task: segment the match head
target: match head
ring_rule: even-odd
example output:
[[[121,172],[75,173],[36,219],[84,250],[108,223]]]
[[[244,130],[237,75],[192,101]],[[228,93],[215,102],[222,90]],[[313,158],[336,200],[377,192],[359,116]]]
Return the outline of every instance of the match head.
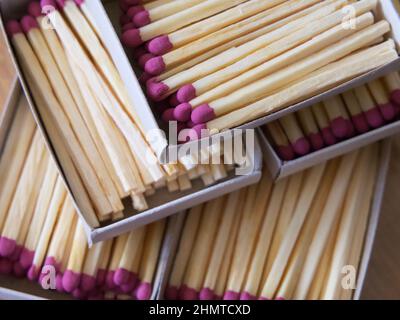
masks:
[[[365,113],[366,118],[369,125],[373,128],[377,128],[382,126],[386,123],[385,122],[378,108],[377,107],[371,109],[366,112]]]
[[[145,65],[145,71],[150,74],[155,76],[159,75],[165,71],[165,64],[163,58],[159,56],[155,57],[154,57],[148,60]]]
[[[113,280],[116,285],[119,286],[120,286],[127,283],[130,277],[130,272],[127,270],[123,268],[118,268],[114,274]]]
[[[125,3],[126,5],[130,6],[137,5],[141,3],[141,0],[120,0],[120,1]]]
[[[64,8],[66,4],[66,0],[56,0],[58,5],[59,5],[60,8]]]
[[[180,288],[179,293],[179,298],[183,300],[193,301],[194,300],[198,300],[199,294],[195,289],[190,288],[185,285],[184,285]]]
[[[195,141],[204,138],[208,136],[208,132],[207,125],[205,124],[197,124],[189,130],[189,133],[190,141]]]
[[[106,275],[105,284],[106,288],[110,290],[112,290],[117,287],[116,286],[113,279],[114,279],[114,271],[108,271]]]
[[[391,93],[390,97],[392,102],[393,102],[398,105],[400,105],[400,89],[398,89],[392,92]]]
[[[56,1],[57,0],[40,0],[40,4],[42,9],[46,9],[51,8],[54,10],[57,10],[58,8]]]
[[[196,124],[192,121],[190,120],[186,122],[186,127],[188,128],[192,128],[196,126]]]
[[[62,282],[63,276],[63,274],[62,273],[58,273],[56,276],[56,288],[57,292],[64,293],[65,293]]]
[[[396,116],[396,107],[390,102],[387,103],[382,105],[379,105],[379,108],[383,116],[384,120],[388,121],[392,121]]]
[[[303,156],[310,153],[311,151],[311,146],[309,141],[304,137],[303,137],[301,138],[300,138],[296,141],[293,144],[293,149],[297,155],[302,156]]]
[[[154,55],[150,53],[147,53],[143,54],[143,55],[139,57],[138,62],[139,66],[143,69],[145,68],[147,62],[153,58],[154,58]]]
[[[147,82],[151,79],[152,79],[152,76],[145,72],[144,72],[139,76],[138,81],[139,79],[140,84],[145,85],[146,85]]]
[[[145,10],[143,6],[139,5],[135,6],[133,6],[129,7],[127,11],[126,10],[126,14],[131,20],[133,24],[133,17],[140,12]]]
[[[78,288],[80,281],[80,274],[76,273],[71,270],[66,270],[64,274],[63,273],[62,283],[63,287],[66,292],[71,293],[77,288]]]
[[[149,24],[151,23],[151,19],[148,11],[146,9],[135,14],[132,19],[133,23],[139,28]]]
[[[58,263],[54,257],[46,257],[44,264],[44,266],[52,266],[56,271],[57,272],[59,271],[60,263]]]
[[[240,300],[240,294],[237,292],[232,291],[228,291],[224,293],[223,300],[231,301],[235,301]]]
[[[11,257],[16,249],[17,245],[15,240],[6,238],[7,237],[0,237],[0,256],[5,257]]]
[[[80,289],[86,292],[89,292],[96,288],[96,278],[87,274],[82,274],[80,284]]]
[[[150,98],[154,101],[157,102],[161,101],[168,92],[169,91],[169,87],[162,82],[158,82],[151,79],[147,82],[147,93]]]
[[[26,268],[23,268],[19,261],[15,261],[13,264],[13,272],[14,276],[18,278],[22,278],[25,277],[27,270]]]
[[[164,111],[162,115],[162,119],[165,123],[169,123],[171,121],[176,121],[174,114],[174,108],[169,108]]]
[[[168,286],[165,291],[165,293],[164,295],[166,300],[177,300],[179,296],[179,291],[177,287],[175,286]]]
[[[11,261],[15,261],[14,262],[19,260],[21,254],[23,249],[23,246],[19,245],[17,245],[14,251],[11,256],[8,257]]]
[[[79,300],[83,300],[87,299],[88,295],[87,292],[84,291],[78,288],[77,288],[72,291],[72,295],[75,299]]]
[[[150,300],[152,291],[152,287],[151,284],[143,282],[138,286],[138,287],[136,290],[136,296],[137,300],[142,300],[140,301],[146,300]]]
[[[325,127],[327,128],[323,128],[321,131],[324,141],[327,146],[333,145],[337,143],[337,140],[332,131],[330,127]]]
[[[242,294],[241,292],[240,299],[241,300],[247,300],[245,301],[257,300],[257,297],[247,292],[243,292]]]
[[[353,115],[351,119],[357,132],[361,134],[366,132],[370,129],[366,119],[363,113],[361,113],[359,114],[354,116]]]
[[[6,28],[7,34],[11,37],[19,33],[23,33],[22,27],[21,27],[20,23],[16,20],[11,20],[6,23]]]
[[[34,259],[35,251],[28,250],[27,248],[23,248],[20,256],[19,261],[22,267],[26,269],[27,269],[32,265],[33,259]]]
[[[285,146],[281,145],[276,147],[277,152],[280,158],[285,161],[290,161],[294,159],[295,157],[295,153],[292,146],[290,145]]]
[[[179,105],[180,103],[178,99],[177,98],[177,94],[175,93],[171,95],[168,101],[170,106],[173,107],[175,107]]]
[[[141,39],[140,32],[138,29],[132,29],[125,31],[122,35],[122,36],[121,40],[124,45],[128,47],[135,48],[143,44],[143,40]]]
[[[136,274],[131,273],[130,277],[127,283],[120,286],[120,288],[122,292],[127,294],[133,292],[135,289],[138,283],[138,279]]]
[[[195,98],[196,96],[196,91],[195,87],[191,84],[187,84],[180,88],[177,93],[177,99],[182,103],[188,102]]]
[[[29,280],[34,281],[37,279],[38,279],[39,275],[39,268],[37,266],[33,265],[32,264],[28,271],[27,276]]]
[[[152,53],[160,56],[165,54],[170,51],[173,47],[172,43],[170,41],[168,36],[167,35],[163,35],[155,38],[148,42],[148,50]]]
[[[215,298],[215,296],[214,291],[208,288],[203,288],[200,292],[199,296],[200,300],[214,300]]]
[[[13,270],[13,262],[6,258],[0,258],[0,274],[7,275],[11,274]]]
[[[30,15],[36,18],[42,16],[42,9],[40,3],[36,1],[33,1],[29,3],[27,10]]]
[[[107,271],[103,269],[99,269],[97,272],[96,279],[96,286],[101,287],[105,284],[107,273]]]
[[[25,33],[28,33],[33,29],[39,28],[39,25],[36,19],[31,16],[27,15],[21,19],[21,26]]]
[[[331,121],[331,125],[332,131],[335,137],[339,139],[343,139],[348,137],[349,135],[349,127],[347,121],[347,120],[342,117],[339,117]]]
[[[133,29],[135,28],[134,24],[130,22],[123,24],[122,27],[122,32],[129,31],[127,30]]]
[[[313,149],[314,150],[319,150],[325,147],[324,141],[322,136],[320,132],[316,132],[318,133],[313,133],[308,136],[310,142]]]
[[[173,113],[176,120],[183,122],[187,122],[187,121],[191,120],[192,108],[191,104],[189,103],[182,103],[176,107],[175,108]]]
[[[345,120],[347,121],[348,129],[348,134],[347,138],[350,138],[355,136],[356,135],[356,131],[354,126],[350,119],[347,119],[349,120]]]
[[[214,111],[209,105],[210,104],[203,104],[197,107],[192,111],[191,118],[192,121],[197,124],[206,123],[216,118],[216,115]]]

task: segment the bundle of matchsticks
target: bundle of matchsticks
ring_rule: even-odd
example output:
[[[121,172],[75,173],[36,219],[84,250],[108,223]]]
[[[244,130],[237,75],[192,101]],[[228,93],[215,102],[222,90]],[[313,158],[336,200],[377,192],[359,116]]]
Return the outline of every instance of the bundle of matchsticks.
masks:
[[[51,288],[52,280],[57,290],[81,299],[92,298],[150,299],[153,291],[153,283],[163,239],[166,219],[111,240],[96,244],[89,250],[83,224],[76,213],[72,200],[69,195],[53,161],[49,156],[42,137],[34,122],[25,98],[22,96],[0,160],[0,248],[0,274],[11,274],[21,278],[25,277],[33,281],[37,281],[44,287]]]
[[[186,190],[192,187],[191,180],[201,177],[207,186],[226,177],[229,168],[223,165],[198,165],[190,156],[180,159],[178,163],[170,164],[160,164],[146,139],[137,115],[140,111],[140,107],[131,102],[120,76],[105,47],[84,1],[57,1],[44,0],[40,2],[31,2],[27,8],[28,14],[19,21],[13,20],[7,22],[7,29],[35,102],[39,114],[79,206],[86,219],[92,227],[98,226],[99,222],[123,218],[125,206],[123,200],[130,198],[135,212],[147,210],[148,206],[146,198],[165,186],[172,192],[179,190]],[[210,150],[205,149],[203,159],[211,155]],[[42,15],[42,11],[49,12],[46,17]]]
[[[165,295],[166,299],[186,299],[190,300],[205,299],[245,300],[262,299],[351,299],[353,291],[341,286],[344,266],[352,266],[358,271],[377,177],[379,157],[379,145],[375,144],[279,181],[274,184],[266,172],[258,184],[191,209],[188,213]]]
[[[355,136],[383,126],[397,119],[400,113],[400,77],[398,73],[394,72],[380,79],[375,80],[367,84],[356,88],[312,106],[301,110],[266,125],[264,129],[272,140],[275,149],[282,160],[289,161]]]
[[[181,129],[185,128],[193,132],[192,137],[201,137],[213,129],[220,130],[234,127],[274,112],[322,92],[357,76],[386,64],[398,58],[393,40],[384,38],[390,30],[390,24],[385,20],[377,21],[373,13],[379,0],[303,0],[275,0],[271,1],[255,0],[168,0],[140,1],[120,0],[121,7],[124,13],[121,18],[122,32],[121,38],[126,47],[132,48],[137,62],[144,70],[141,79],[145,84],[149,99],[160,102],[160,111],[163,121],[179,121]]]

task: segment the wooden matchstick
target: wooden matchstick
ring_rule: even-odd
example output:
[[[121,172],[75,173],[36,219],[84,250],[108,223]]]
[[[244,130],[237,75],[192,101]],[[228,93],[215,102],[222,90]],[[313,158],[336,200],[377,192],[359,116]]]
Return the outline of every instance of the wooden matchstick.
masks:
[[[351,119],[355,128],[358,133],[364,133],[368,131],[369,131],[369,126],[367,122],[366,118],[356,96],[355,97],[354,91],[350,90],[342,94],[343,101],[345,102],[345,106],[351,117]]]
[[[96,288],[96,276],[100,266],[101,260],[107,247],[107,241],[103,241],[95,244],[88,250],[82,271],[80,283],[80,289],[86,292],[90,292]]]
[[[322,134],[321,133],[316,122],[313,114],[311,108],[303,108],[296,113],[298,119],[303,131],[310,142],[313,150],[320,150],[325,146]]]
[[[108,290],[112,290],[116,288],[116,285],[114,281],[114,276],[119,264],[122,257],[126,242],[127,242],[129,235],[128,233],[122,235],[117,238],[116,239],[113,245],[112,251],[112,255],[110,256],[110,260],[105,278],[105,285],[107,289]]]
[[[279,121],[272,121],[274,122],[267,123],[265,127],[272,139],[276,149],[279,155],[283,160],[288,161],[293,160],[295,157],[294,151],[292,146],[280,124]]]
[[[324,107],[322,103],[318,103],[316,104],[311,106],[312,112],[315,117],[317,123],[324,140],[325,144],[329,146],[335,144],[337,140],[332,131],[330,125],[328,117],[326,114]]]
[[[382,115],[373,98],[369,90],[366,86],[361,86],[354,89],[354,92],[357,98],[360,105],[363,110],[366,117],[367,121],[371,128],[377,128],[383,126],[385,122]]]
[[[389,94],[386,89],[383,83],[379,78],[368,83],[367,85],[374,99],[377,104],[380,111],[385,121],[392,121],[396,116],[396,109],[395,105],[391,103]]]
[[[323,102],[326,113],[328,116],[332,130],[332,131],[336,138],[341,139],[351,138],[354,134],[354,127],[352,123],[346,109],[343,101],[340,96],[334,96],[323,101]]]
[[[307,154],[311,151],[311,147],[310,143],[304,135],[301,128],[298,123],[294,114],[290,114],[279,119],[279,121],[289,140],[296,154],[300,156],[303,156]]]
[[[390,92],[391,96],[391,100],[398,105],[400,105],[400,76],[398,72],[392,72],[384,77],[384,80]]]

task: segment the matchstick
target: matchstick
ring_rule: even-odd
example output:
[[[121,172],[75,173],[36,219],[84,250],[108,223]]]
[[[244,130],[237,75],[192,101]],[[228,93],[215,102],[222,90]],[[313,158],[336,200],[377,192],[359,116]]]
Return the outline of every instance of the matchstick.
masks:
[[[107,248],[107,242],[103,241],[95,244],[88,250],[82,271],[80,283],[80,289],[86,292],[90,292],[96,288],[96,278],[97,272],[99,268],[101,259],[104,253]]]
[[[321,133],[324,140],[325,144],[329,146],[334,144],[338,141],[337,140],[332,131],[330,125],[328,117],[326,114],[324,107],[322,103],[318,103],[316,104],[311,106],[311,108],[312,112],[315,117],[317,123]]]
[[[295,299],[305,299],[311,285],[312,279],[327,242],[330,228],[338,216],[350,182],[352,173],[358,158],[359,154],[357,151],[344,156],[341,160],[338,170],[340,173],[334,180],[331,191],[329,195],[320,220],[309,249],[303,268],[307,272],[303,272],[300,277],[299,282],[294,295]]]
[[[139,29],[132,29],[123,33],[122,40],[125,45],[129,47],[137,47],[143,43],[163,34],[167,34],[177,30],[190,24],[216,14],[246,1],[247,0],[234,0],[227,2],[224,0],[206,0],[192,7],[147,25]]]
[[[226,201],[226,197],[221,197],[207,203],[204,208],[200,225],[198,231],[198,236],[192,250],[192,254],[185,273],[183,284],[180,288],[179,297],[184,300],[197,300],[203,283],[209,261],[213,243],[217,233],[219,223],[221,220],[223,207]]]
[[[139,277],[140,283],[135,291],[137,300],[150,300],[152,292],[154,275],[156,270],[157,264],[159,258],[160,250],[162,244],[162,240],[164,236],[164,232],[166,225],[166,221],[167,220],[163,219],[149,226],[148,234],[146,235],[144,252],[141,264],[139,273]]]
[[[221,117],[207,123],[207,130],[215,129],[219,130],[233,127],[259,117],[281,109],[297,99],[308,97],[312,94],[333,86],[355,76],[363,73],[390,62],[396,59],[396,54],[393,48],[393,42],[389,39],[387,42],[358,52],[336,62],[332,63],[321,69],[309,75],[305,78],[279,92],[257,102]],[[358,61],[357,65],[354,61]]]
[[[310,142],[313,150],[319,150],[325,147],[323,138],[320,132],[311,109],[309,108],[303,108],[296,113],[298,119],[303,131]]]
[[[344,104],[340,96],[334,96],[323,101],[323,102],[326,113],[328,116],[332,130],[332,131],[336,138],[341,139],[351,138],[354,134],[354,127],[351,121]]]
[[[116,285],[114,281],[114,276],[117,269],[120,261],[122,257],[124,249],[128,239],[129,235],[130,234],[126,233],[118,237],[115,241],[112,250],[112,255],[109,263],[105,281],[105,285],[107,289],[108,290],[112,290],[116,288]]]
[[[374,99],[377,104],[380,111],[385,121],[392,121],[396,116],[396,107],[390,101],[389,93],[386,90],[384,85],[380,79],[376,79],[368,83],[367,85]]]
[[[178,297],[180,287],[182,283],[186,268],[188,264],[191,253],[194,246],[194,243],[197,236],[198,230],[202,216],[203,205],[200,205],[190,209],[186,219],[178,250],[175,258],[174,263],[169,280],[168,285],[165,291],[165,295],[166,299],[171,300],[176,300]]]
[[[272,121],[274,122],[267,123],[265,127],[272,139],[278,154],[283,160],[288,161],[293,160],[295,157],[294,150],[287,137],[279,122],[280,121]]]
[[[296,154],[300,156],[303,156],[307,154],[311,151],[311,147],[310,143],[304,135],[294,115],[290,114],[279,119],[279,123],[280,123],[288,138]]]
[[[351,117],[352,122],[355,128],[358,133],[364,133],[368,131],[370,129],[365,116],[356,96],[355,97],[354,91],[350,90],[342,94],[343,101],[345,102],[346,108],[349,113]]]
[[[360,105],[363,110],[366,117],[367,121],[371,128],[377,128],[383,126],[385,122],[383,117],[370,92],[366,86],[361,86],[354,89],[354,92],[358,100]]]
[[[390,92],[391,98],[391,99],[395,104],[400,105],[400,76],[398,72],[392,72],[384,77],[384,80],[386,85]]]
[[[113,247],[114,239],[110,239],[105,241],[105,247],[99,262],[98,269],[96,275],[96,286],[100,288],[104,287],[106,279],[107,273],[107,269],[109,262],[111,254],[111,251]],[[82,283],[83,285],[84,281],[82,278]]]

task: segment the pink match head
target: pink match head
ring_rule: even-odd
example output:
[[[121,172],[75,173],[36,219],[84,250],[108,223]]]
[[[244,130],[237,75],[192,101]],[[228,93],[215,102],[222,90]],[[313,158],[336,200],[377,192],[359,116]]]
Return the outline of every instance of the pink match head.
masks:
[[[129,7],[127,11],[126,10],[126,15],[130,18],[132,23],[133,23],[133,17],[138,13],[145,10],[143,6],[139,5],[137,6],[133,6]]]
[[[6,238],[7,237],[0,237],[0,256],[5,257],[11,257],[16,249],[16,247],[17,245],[15,240]]]
[[[6,26],[7,34],[11,37],[19,33],[23,33],[21,26],[19,22],[15,20],[11,20],[7,22]]]
[[[59,5],[60,8],[64,8],[66,4],[66,0],[56,0],[58,5]]]
[[[214,291],[208,288],[204,288],[200,291],[199,298],[201,300],[214,300],[215,298],[215,296]]]
[[[106,284],[107,289],[112,290],[115,288],[116,288],[116,286],[114,282],[114,271],[108,271],[106,277],[105,282],[105,286]]]
[[[168,286],[165,291],[165,299],[168,300],[177,300],[179,295],[179,291],[177,287],[175,286]]]
[[[76,273],[71,270],[66,270],[64,274],[63,275],[62,282],[64,290],[69,293],[73,292],[76,288],[78,288],[80,281],[80,274]]]
[[[30,15],[36,18],[42,16],[42,9],[38,1],[33,1],[29,3],[27,10]]]
[[[6,258],[0,258],[0,274],[7,275],[11,274],[13,270],[13,262]]]
[[[51,266],[55,268],[56,272],[58,272],[59,271],[60,263],[58,263],[55,258],[56,257],[46,257],[44,264],[44,266]]]
[[[137,5],[141,3],[141,0],[120,0],[120,1],[125,3],[126,5],[130,6]]]
[[[127,23],[123,25],[121,30],[123,31],[121,32],[124,32],[131,29],[133,29],[136,27],[132,24],[134,23],[128,22],[130,23]]]
[[[259,299],[257,300],[263,301],[267,301],[271,300],[271,299],[264,297],[259,297]]]
[[[183,300],[190,300],[188,301],[198,300],[199,296],[199,293],[194,289],[190,288],[185,285],[184,285],[180,288],[179,293],[179,298]]]
[[[146,10],[142,10],[144,11],[137,12],[132,18],[133,23],[139,28],[149,24],[151,23],[151,19],[148,11]]]
[[[155,76],[159,75],[165,71],[165,64],[163,58],[159,56],[155,57],[154,57],[148,60],[145,65],[145,71],[150,74]]]
[[[125,46],[134,48],[140,46],[143,42],[142,38],[141,40],[140,31],[137,29],[132,29],[125,31],[122,35],[122,39],[121,37],[122,42]]]
[[[161,82],[154,81],[150,79],[147,83],[147,91],[148,95],[152,100],[157,102],[163,100],[163,99],[168,92],[169,91],[169,87],[163,83]]]
[[[329,146],[332,145],[336,144],[337,140],[333,133],[330,126],[325,128],[324,127],[321,131],[325,144]]]
[[[295,153],[292,146],[290,145],[285,146],[281,145],[276,147],[277,151],[278,154],[281,159],[285,161],[290,161],[294,159],[295,157]]]
[[[379,108],[383,116],[384,120],[389,122],[393,120],[396,116],[396,109],[394,105],[390,102],[387,103],[382,105],[379,105]]]
[[[240,300],[240,294],[237,292],[232,291],[228,291],[224,293],[223,300],[231,301],[235,301]]]
[[[75,0],[73,1],[77,4],[76,5],[80,6],[86,1],[84,0]]]
[[[142,55],[138,60],[139,66],[143,69],[144,69],[147,62],[153,58],[154,58],[154,55],[150,53],[146,53]]]
[[[371,109],[366,112],[365,113],[366,118],[369,125],[373,128],[377,128],[383,126],[385,123],[381,113],[380,114],[379,108],[376,107]]]
[[[301,138],[300,138],[292,144],[294,150],[297,155],[302,156],[306,155],[306,154],[310,153],[311,149],[311,146],[309,141],[304,137],[303,137]]]
[[[188,103],[181,103],[181,104],[177,106],[174,110],[174,116],[178,121],[185,122],[191,120],[192,108],[192,106]]]
[[[176,121],[174,113],[175,108],[171,108],[167,109],[163,112],[162,119],[165,123],[169,123],[171,121]]]
[[[80,289],[86,292],[91,292],[96,286],[96,278],[90,275],[86,274],[82,274],[80,284]]]
[[[152,291],[152,287],[151,284],[143,282],[137,287],[136,292],[136,296],[137,300],[142,300],[140,301],[146,300],[150,300]]]
[[[40,4],[43,10],[45,7],[46,9],[49,8],[56,9],[58,8],[57,3],[55,0],[40,0]]]
[[[191,118],[192,121],[197,124],[206,123],[209,121],[213,120],[216,116],[215,112],[214,111],[209,105],[210,104],[203,104],[197,107],[192,111]]]
[[[348,134],[347,138],[350,138],[355,136],[356,135],[356,131],[353,124],[350,119],[345,120],[347,121],[348,129]]]
[[[310,142],[313,149],[314,150],[319,150],[325,147],[325,145],[323,139],[323,138],[320,132],[316,132],[318,133],[311,133],[308,137]]]
[[[33,265],[29,268],[27,275],[29,280],[34,281],[37,279],[38,279],[39,273],[39,268],[37,266]]]
[[[331,125],[332,131],[335,137],[339,139],[344,139],[349,136],[349,127],[347,121],[347,120],[342,117],[339,117],[331,121]]]
[[[208,136],[208,132],[207,125],[205,124],[197,124],[189,130],[189,134],[190,138],[191,141],[195,141]]]
[[[130,277],[130,272],[127,270],[123,268],[119,268],[115,271],[113,279],[114,283],[118,286],[120,286],[127,283]]]
[[[138,79],[139,81],[142,85],[146,85],[146,84],[152,77],[152,76],[145,72],[143,72],[139,77]]]
[[[188,128],[192,128],[197,125],[192,121],[190,120],[186,122],[186,127]]]
[[[24,248],[21,253],[19,261],[22,267],[26,269],[29,268],[32,264],[35,252]]]
[[[178,99],[177,98],[177,94],[175,93],[171,95],[169,99],[169,104],[171,107],[175,107],[179,105],[180,103]]]
[[[129,5],[124,2],[126,1],[119,1],[119,6],[121,10],[125,13],[127,12],[130,7]]]
[[[107,273],[107,271],[103,269],[99,269],[97,272],[96,277],[96,286],[101,287],[104,285],[106,279]]]
[[[363,113],[361,113],[359,114],[354,116],[353,115],[351,119],[356,131],[361,134],[366,132],[369,131],[369,126],[365,117]]]
[[[21,278],[25,277],[27,270],[26,268],[23,268],[19,261],[17,261],[13,263],[13,273],[17,278]]]
[[[391,92],[391,96],[390,97],[392,102],[393,102],[398,105],[400,105],[400,89],[398,89]]]
[[[143,45],[139,47],[138,47],[133,50],[133,56],[135,60],[139,59],[141,56],[147,53],[148,53],[148,52],[145,46]]]
[[[32,29],[40,28],[39,27],[37,20],[31,16],[27,15],[21,19],[21,25],[25,33],[29,33]]]
[[[124,284],[120,286],[120,288],[122,292],[127,294],[133,292],[137,286],[138,282],[138,278],[136,274],[131,273],[130,277],[127,283]]]
[[[188,84],[186,85],[185,85],[178,90],[177,95],[178,100],[182,103],[191,101],[193,99],[196,97],[196,89],[192,84]]]
[[[83,300],[87,299],[88,295],[87,293],[79,288],[77,288],[72,291],[72,295],[75,299],[79,300]]]
[[[149,42],[148,46],[148,50],[152,53],[160,56],[165,54],[174,48],[168,36],[167,35],[163,35],[153,39]]]
[[[14,251],[10,257],[9,255],[9,258],[10,260],[16,262],[14,261],[19,261],[21,253],[22,253],[23,247],[24,246],[18,245],[17,245]]]
[[[241,292],[240,299],[241,300],[247,300],[245,301],[257,300],[257,297],[247,292],[243,292],[242,294]]]
[[[58,273],[56,276],[56,288],[57,292],[64,293],[65,293],[65,291],[63,287],[62,281],[63,277],[63,274],[62,273]]]

